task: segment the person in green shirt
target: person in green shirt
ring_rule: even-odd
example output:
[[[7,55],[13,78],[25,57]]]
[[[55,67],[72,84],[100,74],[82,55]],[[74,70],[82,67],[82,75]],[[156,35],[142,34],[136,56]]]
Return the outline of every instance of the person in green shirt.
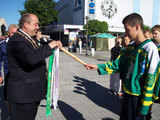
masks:
[[[104,64],[97,64],[99,65],[91,64],[85,64],[86,69],[91,70],[97,70],[100,75],[117,73],[118,72],[124,74],[123,82],[123,86],[124,94],[122,101],[122,106],[120,116],[120,120],[145,120],[145,118],[148,112],[149,107],[158,97],[160,79],[159,76],[160,71],[159,64],[159,59],[158,50],[155,44],[150,40],[146,40],[146,38],[145,38],[142,30],[143,26],[143,19],[140,15],[136,13],[133,13],[128,15],[124,18],[122,22],[124,25],[125,30],[125,34],[128,35],[133,42],[130,43],[124,52],[122,52],[116,60],[111,61]]]
[[[92,48],[93,44],[92,40],[90,40],[90,50]]]

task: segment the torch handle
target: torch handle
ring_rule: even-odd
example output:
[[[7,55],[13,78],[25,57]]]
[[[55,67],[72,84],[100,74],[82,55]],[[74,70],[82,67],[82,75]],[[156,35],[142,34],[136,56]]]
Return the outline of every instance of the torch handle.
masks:
[[[79,59],[79,58],[72,54],[62,47],[59,49],[61,50],[76,60],[82,64],[85,65],[86,63]]]

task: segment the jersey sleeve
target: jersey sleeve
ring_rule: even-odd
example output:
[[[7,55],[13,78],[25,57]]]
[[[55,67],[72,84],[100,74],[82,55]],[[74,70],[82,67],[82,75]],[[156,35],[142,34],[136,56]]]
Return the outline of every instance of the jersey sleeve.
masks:
[[[123,69],[124,64],[123,66],[124,56],[123,54],[125,53],[121,54],[120,54],[116,60],[111,61],[107,62],[104,64],[100,64],[96,65],[98,66],[98,72],[100,75],[109,74],[113,74],[118,72],[122,70],[120,69]]]
[[[146,78],[143,91],[142,92],[142,96],[141,103],[139,108],[139,112],[143,115],[147,115],[149,107],[154,101],[158,99],[159,88],[160,82],[159,76],[160,72],[159,59],[158,51],[155,49],[151,49],[153,50],[150,50],[148,54],[147,66],[146,70],[147,68],[148,73],[146,73]]]

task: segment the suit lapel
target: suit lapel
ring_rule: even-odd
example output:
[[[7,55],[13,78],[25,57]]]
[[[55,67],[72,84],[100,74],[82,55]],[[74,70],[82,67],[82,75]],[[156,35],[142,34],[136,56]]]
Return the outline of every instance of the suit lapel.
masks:
[[[18,29],[17,33],[23,37],[31,44],[34,49],[39,49],[39,47],[33,38],[30,38],[26,35],[20,31]]]

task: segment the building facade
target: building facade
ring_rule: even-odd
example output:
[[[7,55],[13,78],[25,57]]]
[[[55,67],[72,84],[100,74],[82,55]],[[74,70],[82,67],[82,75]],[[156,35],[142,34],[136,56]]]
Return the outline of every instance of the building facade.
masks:
[[[100,21],[105,21],[108,23],[109,27],[109,31],[113,31],[117,32],[120,31],[124,32],[123,26],[122,23],[123,18],[127,15],[134,12],[141,14],[144,20],[144,24],[149,26],[151,27],[155,25],[156,24],[160,24],[160,0],[66,0],[60,0],[58,4],[59,8],[59,23],[62,24],[63,24],[84,25],[86,22],[85,17],[88,16],[90,20],[95,19],[99,20]]]
[[[7,26],[7,24],[4,18],[0,18],[0,36],[3,36],[5,32],[5,30]]]
[[[160,24],[160,0],[59,0],[58,5],[59,16],[59,20],[58,25],[65,26],[65,28],[63,27],[61,28],[61,32],[65,31],[66,30],[70,32],[68,33],[75,31],[77,34],[77,30],[79,31],[83,29],[83,25],[86,24],[86,16],[88,16],[89,20],[91,20],[95,19],[101,21],[105,21],[108,23],[109,27],[109,33],[124,33],[125,31],[122,22],[123,18],[129,14],[135,12],[139,14],[143,17],[144,21],[144,24],[150,27],[154,26],[156,24]],[[77,28],[75,27],[77,24]],[[51,30],[48,29],[50,32]],[[69,26],[69,28],[66,27]],[[73,30],[72,28],[73,25]]]

